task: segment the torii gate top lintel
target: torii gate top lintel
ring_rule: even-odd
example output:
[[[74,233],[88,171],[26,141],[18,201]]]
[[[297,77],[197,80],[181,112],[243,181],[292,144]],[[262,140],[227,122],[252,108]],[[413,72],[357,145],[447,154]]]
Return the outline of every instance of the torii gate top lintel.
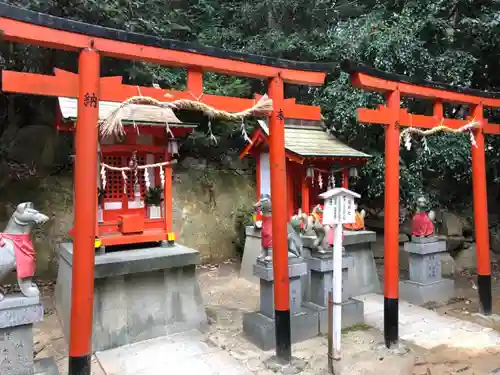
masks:
[[[469,105],[473,107],[479,106],[486,107],[500,108],[500,92],[492,92],[455,86],[438,82],[419,80],[412,77],[391,73],[376,69],[367,65],[349,60],[344,60],[341,64],[341,69],[350,75],[352,85],[367,91],[374,91],[386,94],[397,91],[400,96],[413,97],[427,99],[433,102],[434,108],[434,116],[428,116],[410,113],[404,108],[399,108],[398,125],[423,128],[432,128],[440,124],[457,130],[467,124],[468,120],[453,119],[444,117],[442,104],[446,102]],[[376,109],[361,108],[357,109],[358,120],[362,123],[387,124],[391,122],[394,115],[387,106],[380,106]],[[500,124],[491,123],[486,119],[482,119],[482,128],[484,133],[491,134],[500,134]]]
[[[361,63],[350,60],[345,60],[341,62],[341,69],[351,75],[353,85],[362,88],[369,90],[385,92],[391,91],[397,89],[404,95],[433,99],[441,99],[444,101],[457,102],[467,104],[477,104],[482,103],[486,106],[493,107],[500,107],[500,92],[494,92],[456,86],[439,82],[424,80],[420,80],[413,77],[382,71]]]
[[[145,61],[172,66],[192,68],[219,73],[263,79],[272,78],[280,75],[284,82],[296,84],[313,85],[322,85],[327,72],[332,70],[333,65],[328,63],[300,62],[226,50],[115,29],[98,26],[23,9],[0,2],[0,27],[3,39],[11,41],[37,45],[52,48],[76,51],[89,47],[96,49],[103,55],[124,59]]]

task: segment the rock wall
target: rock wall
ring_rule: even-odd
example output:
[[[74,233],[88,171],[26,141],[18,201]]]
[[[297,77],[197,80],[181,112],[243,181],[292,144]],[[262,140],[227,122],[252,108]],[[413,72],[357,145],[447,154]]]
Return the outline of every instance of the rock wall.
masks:
[[[37,275],[42,278],[51,278],[55,276],[57,268],[57,258],[54,253],[57,243],[68,239],[68,230],[73,226],[73,176],[70,156],[73,152],[73,134],[57,132],[53,125],[53,113],[48,116],[37,116],[38,124],[27,125],[20,128],[12,127],[11,131],[3,133],[0,138],[0,231],[3,229],[18,203],[25,201],[32,201],[40,211],[52,218],[44,227],[35,229],[33,236],[37,254]],[[200,251],[202,262],[218,262],[235,256],[235,246],[241,233],[235,231],[236,213],[249,210],[255,198],[255,179],[248,158],[242,161],[239,158],[239,147],[220,147],[211,147],[206,150],[191,150],[192,154],[203,155],[206,159],[181,156],[181,162],[174,167],[173,180],[173,216],[174,229],[178,234],[178,241]]]
[[[178,234],[178,241],[200,251],[202,262],[218,262],[235,256],[236,233],[234,229],[235,211],[242,207],[250,207],[255,197],[252,175],[241,174],[226,170],[215,170],[205,166],[199,169],[180,165],[174,169],[174,192],[173,213],[174,229]],[[22,201],[33,201],[38,209],[52,219],[42,227],[34,230],[33,237],[37,255],[37,274],[40,278],[49,279],[55,276],[57,268],[57,258],[54,252],[57,243],[68,239],[68,230],[73,226],[73,177],[71,173],[47,177],[39,180],[23,181],[10,186],[8,194],[3,194],[0,205],[0,229],[5,226],[15,206]],[[213,185],[213,196],[216,200],[209,203],[209,193],[206,187],[211,181]]]

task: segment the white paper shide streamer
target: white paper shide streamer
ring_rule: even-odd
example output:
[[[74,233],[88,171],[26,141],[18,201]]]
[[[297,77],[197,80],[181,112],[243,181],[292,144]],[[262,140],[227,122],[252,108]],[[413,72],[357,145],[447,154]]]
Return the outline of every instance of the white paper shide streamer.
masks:
[[[143,165],[139,165],[135,164],[128,167],[115,167],[101,162],[101,172],[100,170],[102,188],[105,189],[107,184],[106,178],[107,173],[106,170],[116,171],[121,173],[123,181],[123,191],[125,195],[127,192],[127,183],[128,179],[127,172],[133,172],[135,179],[135,185],[138,186],[138,176],[139,170],[144,170],[144,181],[146,189],[149,190],[151,187],[150,173],[149,169],[159,168],[159,172],[162,188],[165,184],[165,173],[164,168],[168,166],[169,167],[177,162],[174,160],[170,161]]]

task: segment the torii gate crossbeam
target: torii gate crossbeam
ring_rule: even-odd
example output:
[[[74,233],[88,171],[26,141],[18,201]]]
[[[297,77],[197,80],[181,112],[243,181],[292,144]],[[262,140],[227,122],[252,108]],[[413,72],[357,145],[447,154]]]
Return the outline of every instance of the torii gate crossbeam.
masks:
[[[79,265],[73,269],[72,299],[69,358],[69,373],[75,375],[90,375],[90,366],[94,279],[94,246],[97,197],[95,186],[87,182],[97,180],[97,136],[98,106],[89,105],[82,99],[91,92],[101,99],[105,91],[100,75],[100,57],[105,56],[130,60],[145,61],[169,66],[182,67],[192,72],[188,77],[188,89],[199,96],[203,91],[202,72],[213,72],[268,80],[268,92],[273,102],[273,109],[269,118],[271,158],[271,191],[273,198],[273,268],[275,283],[274,296],[276,319],[276,352],[280,358],[291,360],[290,320],[286,217],[286,197],[281,188],[286,185],[284,134],[284,109],[287,101],[284,97],[284,83],[308,85],[322,85],[331,64],[299,62],[228,51],[87,24],[26,10],[0,2],[0,26],[1,36],[4,40],[75,52],[79,53],[78,96],[78,118],[76,128],[75,193],[75,232],[73,265]],[[54,87],[52,82],[48,87],[40,88],[39,94],[54,92]]]

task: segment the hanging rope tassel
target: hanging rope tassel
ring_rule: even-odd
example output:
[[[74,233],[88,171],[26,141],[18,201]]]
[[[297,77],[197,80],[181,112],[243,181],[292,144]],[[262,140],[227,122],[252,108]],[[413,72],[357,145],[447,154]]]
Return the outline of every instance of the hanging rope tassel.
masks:
[[[150,184],[149,173],[148,168],[145,168],[144,171],[144,179],[146,190],[147,192],[150,188]]]
[[[124,184],[123,189],[123,193],[126,194],[127,194],[127,176],[124,170],[120,171],[122,172],[122,176]]]
[[[100,176],[101,174],[101,185],[103,190],[107,189],[106,188],[107,181],[106,180],[106,169],[105,167],[101,165]]]
[[[478,146],[476,142],[475,137],[472,131],[469,132],[470,141],[472,146],[477,148]]]
[[[161,186],[163,187],[165,184],[165,176],[163,167],[160,167],[160,174]]]

